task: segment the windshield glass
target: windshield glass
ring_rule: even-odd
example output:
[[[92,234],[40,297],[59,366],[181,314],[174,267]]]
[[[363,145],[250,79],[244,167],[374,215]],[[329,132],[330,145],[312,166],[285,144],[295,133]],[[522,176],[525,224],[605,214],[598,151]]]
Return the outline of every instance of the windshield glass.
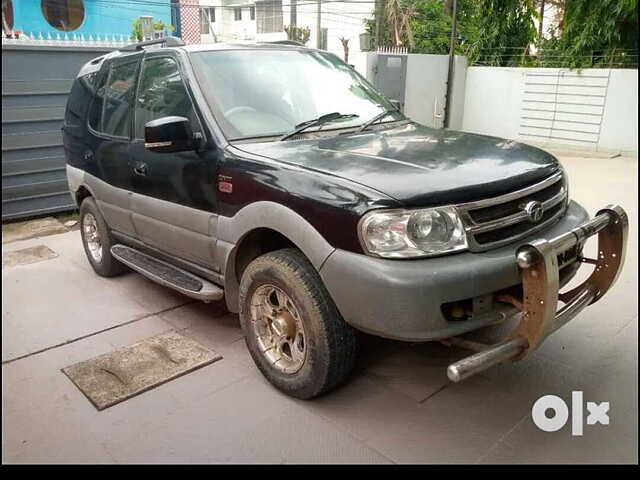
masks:
[[[229,139],[282,135],[295,129],[297,125],[330,113],[355,114],[352,118],[334,120],[318,127],[311,127],[307,131],[331,128],[354,127],[362,124],[385,110],[395,110],[390,102],[374,89],[363,77],[333,54],[308,50],[230,50],[197,52],[191,54],[199,83],[218,121]],[[380,121],[392,121],[404,118],[400,113],[395,111]]]

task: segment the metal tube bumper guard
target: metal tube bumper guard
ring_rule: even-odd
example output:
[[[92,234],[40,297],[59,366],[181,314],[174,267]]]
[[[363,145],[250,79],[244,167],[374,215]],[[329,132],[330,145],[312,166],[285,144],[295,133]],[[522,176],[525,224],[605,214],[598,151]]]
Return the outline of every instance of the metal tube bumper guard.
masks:
[[[515,260],[522,273],[523,297],[521,318],[519,324],[503,341],[491,346],[482,346],[479,352],[451,364],[447,370],[448,378],[455,383],[503,362],[521,360],[537,349],[547,336],[566,324],[586,307],[594,303],[604,296],[616,280],[624,262],[628,231],[628,217],[620,206],[608,206],[598,212],[594,218],[559,236],[548,240],[536,240],[517,248]],[[558,254],[574,247],[580,248],[587,239],[598,233],[598,259],[578,258],[581,262],[595,265],[594,271],[584,283],[564,293],[559,292]],[[461,339],[459,345],[474,345]],[[557,311],[558,301],[565,304]]]

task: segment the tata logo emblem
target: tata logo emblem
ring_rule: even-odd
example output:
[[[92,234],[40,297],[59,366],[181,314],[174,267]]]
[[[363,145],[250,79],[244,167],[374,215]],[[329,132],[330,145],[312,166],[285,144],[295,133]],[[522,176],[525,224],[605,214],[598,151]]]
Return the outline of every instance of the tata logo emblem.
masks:
[[[542,219],[544,211],[543,208],[542,203],[538,201],[530,201],[524,206],[524,210],[528,217],[531,222],[536,223]]]

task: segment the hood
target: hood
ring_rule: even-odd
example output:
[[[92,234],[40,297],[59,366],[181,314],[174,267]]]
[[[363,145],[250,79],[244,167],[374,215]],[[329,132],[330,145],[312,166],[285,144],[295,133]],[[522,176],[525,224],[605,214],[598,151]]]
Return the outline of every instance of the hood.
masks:
[[[294,141],[236,144],[236,147],[244,151],[346,179],[376,190],[399,201],[405,206],[426,206],[468,202],[508,193],[545,178],[559,169],[559,163],[552,155],[532,146],[499,138],[455,131],[434,129],[411,123],[389,129]]]

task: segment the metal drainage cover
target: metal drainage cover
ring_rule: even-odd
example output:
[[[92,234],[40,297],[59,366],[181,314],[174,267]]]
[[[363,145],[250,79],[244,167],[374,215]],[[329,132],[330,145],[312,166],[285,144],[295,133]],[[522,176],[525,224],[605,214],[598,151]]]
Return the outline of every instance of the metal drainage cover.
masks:
[[[144,340],[135,344],[62,369],[62,370],[93,404],[98,410],[102,410],[169,381],[173,379],[221,359],[221,355],[174,331],[170,331]]]

